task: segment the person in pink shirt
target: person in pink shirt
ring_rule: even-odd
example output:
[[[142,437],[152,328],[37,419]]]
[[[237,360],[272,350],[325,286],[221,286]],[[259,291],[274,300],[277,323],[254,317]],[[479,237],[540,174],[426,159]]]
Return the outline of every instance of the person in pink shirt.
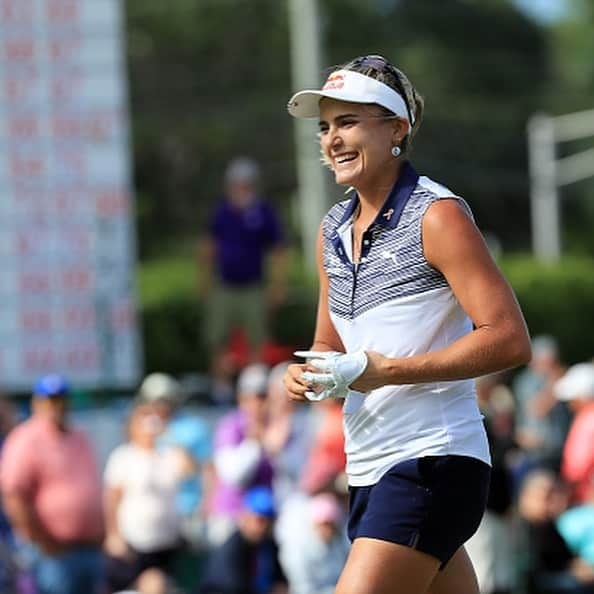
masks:
[[[102,577],[102,558],[100,546],[103,538],[102,491],[99,473],[91,445],[85,434],[70,425],[67,418],[69,386],[60,375],[48,375],[41,378],[35,385],[32,401],[32,416],[14,429],[8,435],[3,448],[0,469],[0,485],[7,515],[18,537],[31,555],[32,571],[39,594],[93,594],[100,592]]]
[[[563,450],[561,469],[562,477],[573,487],[573,498],[575,503],[582,503],[587,499],[590,492],[594,475],[594,450],[592,446],[594,439],[594,363],[579,363],[569,368],[565,375],[554,384],[554,392],[558,399],[568,401],[574,415]]]

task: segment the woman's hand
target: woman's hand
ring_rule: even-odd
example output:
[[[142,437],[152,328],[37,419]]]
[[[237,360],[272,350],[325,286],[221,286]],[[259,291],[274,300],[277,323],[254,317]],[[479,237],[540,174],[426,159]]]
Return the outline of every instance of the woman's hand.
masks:
[[[387,358],[376,352],[370,351],[366,352],[360,351],[348,354],[333,352],[300,351],[295,354],[309,359],[307,364],[295,365],[290,366],[285,377],[285,385],[292,399],[301,401],[309,399],[314,400],[332,397],[337,398],[345,398],[350,388],[365,393],[386,384],[385,373]],[[312,391],[318,396],[314,398]]]
[[[308,382],[304,381],[301,376],[304,372],[314,370],[311,366],[304,364],[290,364],[285,374],[283,380],[286,389],[291,400],[298,401],[308,401],[308,398],[304,394],[311,389]]]

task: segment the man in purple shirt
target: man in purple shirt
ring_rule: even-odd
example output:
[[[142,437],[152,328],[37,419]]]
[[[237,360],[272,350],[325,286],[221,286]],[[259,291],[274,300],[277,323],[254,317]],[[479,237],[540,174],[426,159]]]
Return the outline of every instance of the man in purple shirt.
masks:
[[[198,276],[201,282],[201,291],[206,303],[205,334],[216,389],[222,387],[234,371],[223,356],[231,331],[236,328],[243,329],[249,342],[249,359],[257,362],[266,333],[267,308],[277,306],[284,297],[286,281],[286,253],[282,227],[274,208],[258,195],[259,177],[259,167],[252,159],[241,157],[231,161],[225,172],[225,194],[213,212],[209,224],[207,238],[203,241],[198,263]],[[215,400],[229,400],[233,393],[228,388],[226,397],[213,394]]]

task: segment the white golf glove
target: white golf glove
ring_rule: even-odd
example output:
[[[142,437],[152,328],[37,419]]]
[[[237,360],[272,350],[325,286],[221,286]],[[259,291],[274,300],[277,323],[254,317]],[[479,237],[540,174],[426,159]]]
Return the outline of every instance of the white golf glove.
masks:
[[[331,351],[322,352],[318,351],[296,351],[294,355],[308,359],[308,363],[323,372],[321,373],[305,371],[300,377],[305,381],[324,388],[319,392],[311,390],[304,394],[310,401],[318,401],[330,398],[346,398],[349,391],[349,385],[357,379],[366,369],[368,361],[365,351],[361,350],[353,353],[342,353]]]

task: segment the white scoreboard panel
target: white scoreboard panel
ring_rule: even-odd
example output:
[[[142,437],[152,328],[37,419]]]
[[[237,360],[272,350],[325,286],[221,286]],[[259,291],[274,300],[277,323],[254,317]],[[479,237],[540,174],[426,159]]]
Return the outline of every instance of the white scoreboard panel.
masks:
[[[27,390],[40,374],[55,371],[66,374],[74,386],[90,388],[134,386],[141,374],[141,355],[135,297],[135,241],[131,187],[122,0],[0,0],[0,390]]]

